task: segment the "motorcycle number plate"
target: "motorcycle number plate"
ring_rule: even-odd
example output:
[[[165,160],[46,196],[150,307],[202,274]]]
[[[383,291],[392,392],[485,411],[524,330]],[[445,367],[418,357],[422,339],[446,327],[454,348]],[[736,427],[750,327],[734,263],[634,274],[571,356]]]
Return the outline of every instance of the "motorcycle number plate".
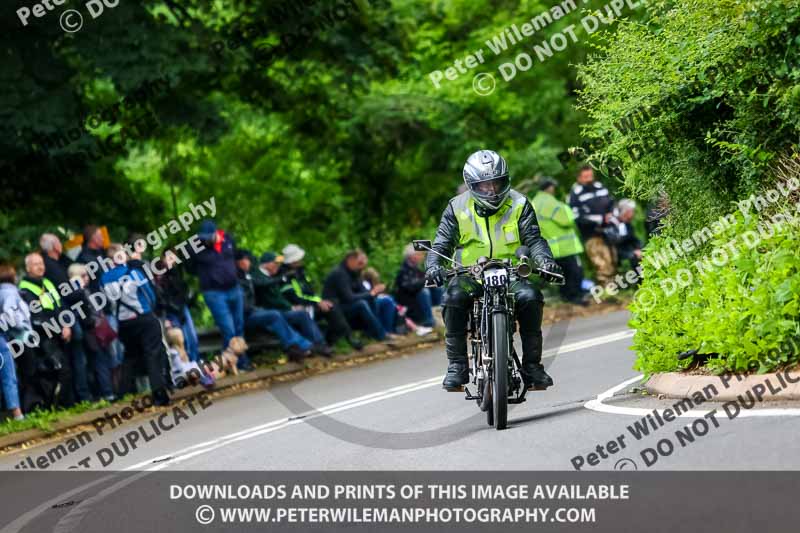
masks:
[[[492,269],[484,272],[484,282],[485,286],[490,287],[496,287],[503,286],[507,283],[508,279],[508,273],[506,269]]]

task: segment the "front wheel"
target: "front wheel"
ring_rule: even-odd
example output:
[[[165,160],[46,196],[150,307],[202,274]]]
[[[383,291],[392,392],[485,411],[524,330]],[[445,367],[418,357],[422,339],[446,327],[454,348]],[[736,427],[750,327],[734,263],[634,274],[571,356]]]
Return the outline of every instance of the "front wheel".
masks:
[[[507,428],[508,386],[508,361],[510,349],[509,344],[509,336],[508,316],[504,313],[494,313],[492,317],[493,374],[492,379],[492,395],[494,411],[494,420],[496,429],[501,430]]]

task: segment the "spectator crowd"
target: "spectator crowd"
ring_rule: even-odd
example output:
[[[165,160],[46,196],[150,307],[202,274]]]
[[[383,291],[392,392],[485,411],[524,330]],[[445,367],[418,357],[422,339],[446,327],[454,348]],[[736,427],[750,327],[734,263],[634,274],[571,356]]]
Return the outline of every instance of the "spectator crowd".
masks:
[[[150,391],[155,405],[169,404],[169,390],[193,381],[209,387],[227,370],[236,373],[253,369],[244,337],[265,331],[275,337],[290,360],[300,361],[313,354],[331,358],[334,345],[342,338],[357,351],[364,347],[355,330],[378,342],[411,331],[423,337],[434,330],[434,306],[440,302],[439,290],[424,287],[423,255],[408,247],[391,293],[361,250],[352,250],[330,271],[319,291],[304,269],[305,250],[295,244],[286,245],[280,253],[266,251],[257,256],[237,246],[233,237],[210,220],[203,220],[196,236],[202,244],[182,263],[174,249],[165,250],[149,270],[133,244],[143,237],[131,234],[125,244],[109,243],[99,226],[86,227],[79,252],[66,254],[59,236],[47,232],[39,238],[39,249],[25,255],[22,273],[10,262],[0,263],[0,358],[1,405],[17,421],[36,408],[67,407],[83,401],[114,401],[128,393]],[[184,275],[196,275],[201,295],[222,337],[222,357],[211,363],[203,359],[191,310],[198,299]]]
[[[628,260],[630,270],[638,270],[641,260],[643,243],[637,236],[632,222],[636,213],[637,204],[631,199],[616,200],[605,186],[595,179],[593,166],[584,165],[579,170],[576,182],[571,188],[565,203],[557,198],[557,181],[545,177],[539,181],[539,190],[532,200],[542,235],[548,242],[554,257],[564,272],[565,284],[559,288],[563,300],[580,305],[588,305],[588,292],[594,282],[585,279],[581,257],[585,253],[594,270],[597,283],[605,286],[615,278],[623,260]],[[657,231],[658,221],[654,219],[647,229]]]
[[[279,252],[267,251],[257,254],[237,246],[234,237],[210,220],[203,220],[196,235],[203,244],[182,262],[173,248],[157,257],[154,275],[145,267],[142,255],[131,247],[142,235],[130,235],[125,245],[109,243],[100,227],[86,226],[78,254],[66,254],[59,236],[47,232],[39,238],[39,249],[25,256],[22,273],[10,262],[0,263],[0,386],[2,406],[16,420],[37,408],[68,407],[76,403],[104,399],[111,402],[129,393],[150,390],[155,405],[169,404],[169,389],[194,380],[208,387],[227,369],[235,372],[252,370],[245,337],[264,331],[275,337],[290,359],[298,362],[313,354],[331,358],[334,345],[342,339],[357,351],[363,347],[355,331],[379,342],[412,331],[424,337],[435,327],[434,309],[441,301],[440,289],[425,287],[424,255],[409,244],[390,290],[377,271],[369,267],[367,254],[357,249],[347,252],[318,287],[305,271],[306,251],[296,244],[288,244]],[[627,260],[633,270],[640,264],[642,244],[631,225],[637,205],[631,200],[616,201],[605,186],[594,179],[593,167],[583,166],[565,202],[557,199],[557,182],[544,177],[532,201],[542,233],[567,278],[560,290],[563,301],[586,306],[591,281],[585,280],[581,258],[585,251],[601,285],[614,278],[621,260]],[[200,293],[222,336],[223,357],[211,366],[203,359],[191,311],[199,299],[185,279],[187,272],[197,277]],[[25,348],[13,354],[10,343]],[[60,324],[54,335],[52,328],[52,323]]]

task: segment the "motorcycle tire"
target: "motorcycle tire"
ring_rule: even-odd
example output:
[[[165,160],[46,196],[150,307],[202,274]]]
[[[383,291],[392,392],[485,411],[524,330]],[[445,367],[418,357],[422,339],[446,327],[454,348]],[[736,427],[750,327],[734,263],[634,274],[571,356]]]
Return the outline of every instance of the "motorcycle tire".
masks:
[[[510,352],[509,339],[509,329],[508,316],[504,313],[494,313],[492,317],[492,337],[493,357],[492,394],[495,428],[501,430],[507,428],[508,390],[508,360]]]

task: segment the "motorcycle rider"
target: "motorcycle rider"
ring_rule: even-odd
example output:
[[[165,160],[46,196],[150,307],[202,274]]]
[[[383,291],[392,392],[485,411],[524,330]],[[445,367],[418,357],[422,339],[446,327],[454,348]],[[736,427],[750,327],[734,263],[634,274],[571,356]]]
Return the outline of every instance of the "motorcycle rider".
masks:
[[[520,246],[528,246],[534,266],[559,275],[562,271],[555,262],[547,243],[540,233],[534,209],[526,197],[511,188],[507,164],[503,157],[491,150],[481,150],[469,156],[463,170],[463,177],[468,190],[451,199],[443,214],[432,248],[443,256],[452,257],[463,266],[475,264],[479,258],[511,259]],[[457,275],[449,283],[445,291],[442,307],[446,331],[446,352],[449,363],[442,387],[449,391],[459,391],[469,380],[466,333],[469,313],[475,298],[482,294],[482,286],[470,277]],[[525,279],[519,279],[510,286],[515,298],[515,314],[518,321],[523,353],[521,374],[528,389],[543,390],[553,385],[552,379],[545,371],[541,363],[542,349],[541,321],[544,302],[542,293]],[[439,286],[443,285],[446,270],[439,255],[428,253],[426,275],[429,282]]]

